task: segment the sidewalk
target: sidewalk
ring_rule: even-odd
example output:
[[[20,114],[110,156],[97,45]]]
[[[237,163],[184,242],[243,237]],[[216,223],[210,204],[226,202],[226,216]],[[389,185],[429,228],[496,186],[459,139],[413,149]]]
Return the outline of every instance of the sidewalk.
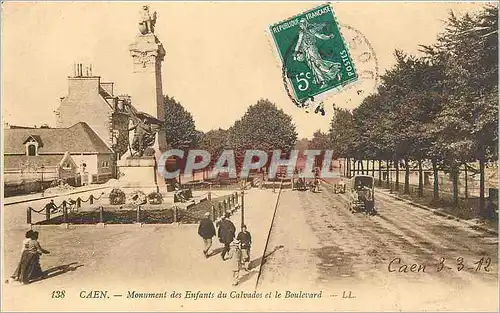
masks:
[[[387,190],[381,187],[375,187],[378,192],[384,195],[413,206],[422,209],[429,211],[436,215],[461,222],[473,228],[479,229],[486,232],[491,234],[498,235],[498,230],[485,226],[471,220],[465,220],[444,212],[442,210],[429,207],[410,200],[399,197],[391,193]],[[350,180],[342,176],[342,181],[346,183]],[[323,180],[327,184],[333,185],[333,183]]]
[[[473,220],[465,220],[447,213],[446,213],[439,209],[432,208],[410,200],[402,198],[396,195],[392,194],[388,191],[377,187],[378,192],[383,194],[386,196],[396,199],[405,203],[416,207],[422,209],[429,211],[436,215],[461,222],[473,228],[479,229],[486,232],[494,235],[498,235],[498,230],[491,228],[485,226],[478,223]]]
[[[232,260],[222,261],[220,255],[222,246],[215,236],[212,249],[217,253],[206,260],[202,253],[203,243],[197,232],[198,225],[153,225],[107,225],[103,228],[87,227],[79,227],[64,229],[56,227],[43,229],[40,240],[51,253],[42,257],[42,268],[46,269],[77,262],[80,268],[45,280],[18,288],[13,285],[4,286],[5,293],[3,309],[11,311],[47,311],[54,307],[54,302],[46,301],[47,290],[66,289],[66,300],[57,303],[59,310],[74,311],[76,306],[81,311],[96,309],[102,309],[102,302],[79,298],[81,290],[109,290],[110,294],[123,295],[121,297],[106,299],[106,305],[117,310],[130,310],[131,300],[124,300],[129,291],[177,291],[183,293],[188,290],[205,292],[234,291],[252,292],[255,287],[268,235],[277,195],[269,190],[250,189],[245,192],[245,223],[252,235],[251,266],[250,272],[241,271],[239,285],[232,287]],[[227,310],[228,302],[222,301],[213,301],[205,302],[201,299],[195,301],[168,301],[168,311],[193,310],[202,303],[211,311]],[[14,269],[19,256],[18,243],[23,234],[22,229],[6,238],[7,248],[6,252],[7,270]],[[133,301],[134,310],[147,310],[151,301]],[[241,222],[241,208],[230,218],[239,232]],[[31,301],[18,301],[25,294],[32,295]]]

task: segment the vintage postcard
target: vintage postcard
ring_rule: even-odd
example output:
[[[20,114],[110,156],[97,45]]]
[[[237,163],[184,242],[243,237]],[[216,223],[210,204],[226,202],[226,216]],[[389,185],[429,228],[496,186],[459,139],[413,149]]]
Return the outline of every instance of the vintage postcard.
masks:
[[[2,98],[1,311],[103,312],[158,311],[323,311],[498,311],[498,3],[492,2],[20,2],[2,2]]]

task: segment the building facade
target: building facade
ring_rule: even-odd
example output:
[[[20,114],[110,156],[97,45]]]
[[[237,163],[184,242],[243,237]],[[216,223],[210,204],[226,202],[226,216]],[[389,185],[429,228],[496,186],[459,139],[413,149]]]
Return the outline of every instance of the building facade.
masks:
[[[47,127],[39,128],[20,127],[12,126],[4,130],[4,183],[6,187],[19,185],[29,182],[39,182],[43,185],[55,180],[63,179],[74,185],[80,185],[85,182],[92,183],[103,182],[113,177],[115,172],[114,153],[89,125],[84,122],[79,122],[67,128],[51,128]]]
[[[129,96],[123,95],[118,96],[114,94],[114,83],[110,82],[102,82],[100,76],[93,76],[91,65],[84,68],[84,64],[76,64],[73,76],[68,77],[68,93],[66,97],[61,98],[61,103],[59,107],[56,111],[57,128],[66,128],[80,122],[85,122],[102,140],[115,154],[115,158],[118,159],[128,151],[129,134],[128,130],[129,124],[129,119],[127,106],[131,105]]]

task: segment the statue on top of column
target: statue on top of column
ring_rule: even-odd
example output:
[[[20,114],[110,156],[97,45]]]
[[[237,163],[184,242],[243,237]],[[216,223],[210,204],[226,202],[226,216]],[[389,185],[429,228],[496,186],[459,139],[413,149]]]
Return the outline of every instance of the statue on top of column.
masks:
[[[156,21],[157,16],[156,15],[156,11],[154,11],[150,12],[149,7],[148,5],[143,5],[141,10],[140,13],[139,25],[138,25],[140,33],[143,35],[145,35],[149,33],[154,33],[154,29]]]

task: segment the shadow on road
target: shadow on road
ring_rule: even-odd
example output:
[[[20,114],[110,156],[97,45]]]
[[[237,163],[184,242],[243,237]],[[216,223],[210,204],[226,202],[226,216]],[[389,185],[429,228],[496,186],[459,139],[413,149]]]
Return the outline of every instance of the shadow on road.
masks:
[[[264,256],[264,262],[262,262],[262,258],[262,256],[258,258],[251,261],[249,265],[249,269],[252,269],[259,266],[262,263],[262,264],[264,263],[266,258],[267,258],[280,249],[284,248],[284,246],[282,245],[278,245],[271,251]]]
[[[54,267],[48,269],[43,272],[43,276],[34,280],[33,280],[29,283],[33,283],[55,277],[70,271],[74,271],[78,268],[84,266],[83,264],[78,264],[78,262],[73,262],[65,265],[61,265]]]
[[[214,249],[208,256],[208,258],[215,256],[222,252],[224,248],[222,247],[221,247]]]
[[[241,276],[241,277],[238,282],[240,284],[245,282],[251,279],[254,275],[258,273],[258,270],[254,270],[254,271],[247,272],[245,275]]]

